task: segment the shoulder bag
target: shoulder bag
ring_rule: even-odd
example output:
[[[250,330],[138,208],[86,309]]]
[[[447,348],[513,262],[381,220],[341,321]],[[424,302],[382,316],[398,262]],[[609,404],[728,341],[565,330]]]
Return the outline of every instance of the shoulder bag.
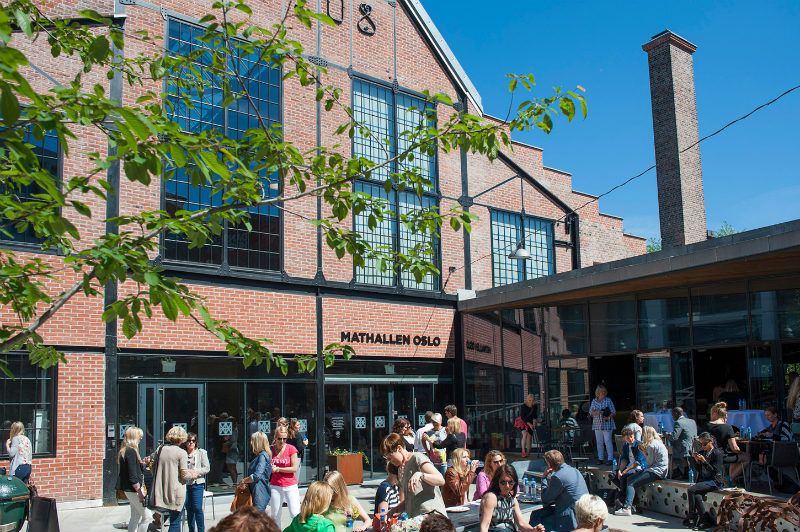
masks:
[[[252,506],[252,495],[248,485],[244,483],[239,483],[236,488],[234,497],[230,507],[230,511],[234,512],[240,508],[246,506]]]
[[[151,464],[152,471],[153,477],[152,485],[152,489],[147,491],[143,504],[145,508],[151,509],[156,507],[155,504],[155,496],[157,476],[158,465],[160,457],[160,454],[163,448],[163,445],[161,445],[156,452],[154,459]]]

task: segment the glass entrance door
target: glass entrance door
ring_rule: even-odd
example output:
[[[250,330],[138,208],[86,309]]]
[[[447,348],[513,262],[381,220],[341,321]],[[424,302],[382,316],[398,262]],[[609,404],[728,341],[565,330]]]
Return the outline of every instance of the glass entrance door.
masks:
[[[205,406],[203,388],[203,384],[139,384],[138,399],[138,419],[139,425],[145,433],[140,449],[140,453],[150,454],[162,443],[167,432],[174,426],[181,426],[188,432],[196,433],[201,446],[205,446]]]

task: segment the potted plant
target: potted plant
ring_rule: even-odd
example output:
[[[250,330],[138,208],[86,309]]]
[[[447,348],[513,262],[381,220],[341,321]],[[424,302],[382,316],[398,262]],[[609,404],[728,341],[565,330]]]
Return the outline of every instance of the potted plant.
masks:
[[[347,485],[361,484],[363,480],[363,470],[364,464],[369,464],[369,458],[361,451],[352,451],[339,448],[329,452],[328,457],[328,465],[329,469],[338,471],[343,477]]]

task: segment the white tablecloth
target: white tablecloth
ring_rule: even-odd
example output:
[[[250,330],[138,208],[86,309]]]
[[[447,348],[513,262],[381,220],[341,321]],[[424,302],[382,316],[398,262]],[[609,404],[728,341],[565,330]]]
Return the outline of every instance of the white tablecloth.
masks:
[[[764,415],[763,410],[728,410],[728,414],[727,423],[735,427],[743,427],[746,429],[749,424],[752,431],[753,435],[767,427],[768,423]]]
[[[645,423],[650,426],[658,430],[659,426],[659,422],[663,425],[665,430],[671,433],[674,427],[674,422],[671,413],[667,412],[645,412]]]

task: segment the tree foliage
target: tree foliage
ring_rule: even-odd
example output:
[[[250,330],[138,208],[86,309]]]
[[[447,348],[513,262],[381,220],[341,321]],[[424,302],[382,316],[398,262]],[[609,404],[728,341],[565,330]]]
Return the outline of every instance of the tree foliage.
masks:
[[[44,343],[39,331],[71,298],[102,298],[104,285],[117,283],[120,296],[101,314],[104,321],[120,320],[123,334],[129,339],[142,330],[143,321],[160,312],[171,321],[187,316],[224,342],[230,355],[243,357],[245,364],[275,364],[286,373],[288,363],[269,349],[269,339],[247,337],[225,318],[212,316],[203,297],[151,261],[159,252],[159,238],[166,233],[183,235],[195,249],[221,233],[226,224],[243,224],[250,230],[248,209],[273,204],[292,216],[294,203],[307,196],[319,197],[333,215],[309,221],[322,229],[325,242],[340,258],[349,253],[357,267],[375,259],[381,268],[412,271],[417,280],[437,271],[430,237],[403,253],[371,246],[364,236],[340,223],[351,214],[363,214],[375,222],[395,214],[387,203],[353,190],[353,180],[372,177],[380,168],[396,168],[383,183],[386,190],[421,192],[433,184],[414,164],[414,154],[462,150],[494,159],[500,149],[511,149],[510,133],[536,128],[550,132],[555,114],[586,116],[586,103],[581,93],[556,89],[550,97],[526,99],[504,124],[489,124],[477,115],[454,111],[443,121],[436,108],[454,105],[449,95],[424,92],[430,107],[422,110],[420,124],[403,133],[405,149],[376,161],[350,156],[345,148],[354,136],[374,136],[368,126],[357,121],[340,88],[326,83],[326,70],[308,62],[290,26],[311,28],[313,24],[334,24],[330,18],[306,8],[306,1],[292,3],[279,23],[266,27],[255,24],[244,0],[215,1],[200,22],[206,27],[200,40],[210,46],[183,56],[164,55],[156,45],[151,54],[120,54],[129,39],[156,43],[160,37],[143,31],[128,33],[94,10],[80,11],[81,22],[48,17],[32,0],[14,0],[4,4],[0,13],[0,238],[9,239],[25,231],[34,231],[47,255],[31,256],[0,248],[0,303],[16,317],[0,326],[0,352],[27,348],[33,362],[46,367],[64,360],[64,355]],[[326,111],[339,117],[338,144],[302,150],[259,113],[257,126],[234,138],[217,130],[184,131],[173,118],[175,104],[193,107],[190,93],[205,94],[211,72],[223,94],[223,106],[252,98],[230,58],[237,54],[256,55],[281,69],[284,83],[296,83],[313,93]],[[103,200],[117,192],[105,177],[116,164],[122,167],[124,179],[158,191],[161,181],[173,179],[177,170],[185,171],[194,186],[203,185],[222,198],[221,205],[195,211],[146,210],[105,219],[119,229],[90,239],[79,230],[81,218],[104,218],[87,198]],[[47,131],[57,135],[65,156],[88,156],[84,171],[60,181],[41,166],[25,135],[41,140]],[[446,213],[433,208],[403,213],[401,221],[412,232],[438,236],[443,226],[469,230],[474,217],[458,207]],[[29,50],[78,61],[83,68],[64,84],[44,87],[30,80]],[[141,92],[136,103],[124,104],[111,98],[104,84],[85,81],[99,72]],[[110,150],[76,155],[77,128],[94,128],[107,138]],[[338,355],[349,357],[353,352],[347,345],[331,344],[323,350],[326,365]],[[511,76],[510,91],[533,88],[534,76]],[[312,370],[316,362],[313,357],[299,360],[301,370]],[[75,280],[66,288],[61,287],[65,273]],[[103,26],[102,32],[84,22],[88,19]],[[278,195],[267,194],[269,187],[278,187]]]

